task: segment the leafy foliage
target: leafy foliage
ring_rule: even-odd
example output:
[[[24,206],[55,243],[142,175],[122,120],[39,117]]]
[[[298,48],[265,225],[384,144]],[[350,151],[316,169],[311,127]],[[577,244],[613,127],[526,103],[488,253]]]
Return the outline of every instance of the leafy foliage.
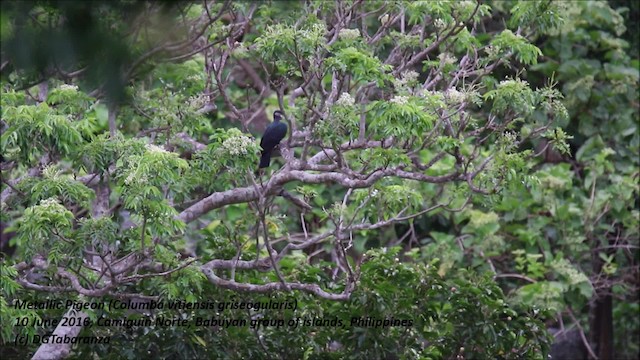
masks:
[[[305,319],[311,322],[296,326],[84,326],[81,336],[111,336],[111,344],[73,347],[72,356],[104,358],[271,358],[279,354],[301,358],[430,358],[546,358],[551,344],[545,327],[557,322],[588,331],[585,336],[598,339],[598,323],[587,324],[589,304],[609,297],[615,329],[637,334],[639,322],[629,320],[638,307],[637,288],[639,227],[637,60],[629,56],[623,13],[602,2],[351,1],[337,2],[183,2],[169,5],[124,1],[92,7],[46,2],[4,5],[0,24],[3,30],[2,111],[2,218],[17,234],[8,242],[18,250],[0,264],[3,287],[0,302],[3,346],[19,335],[32,336],[52,331],[54,326],[22,327],[6,319],[59,319],[64,312],[15,309],[14,300],[79,299],[100,303],[123,298],[139,301],[233,302],[295,301],[296,309],[159,309],[149,312],[120,309],[81,311],[89,319],[234,319],[247,321]],[[275,151],[271,167],[256,172],[260,151],[257,138],[276,108],[284,113],[290,131]],[[616,335],[616,356],[629,357],[637,352],[630,335]],[[371,326],[356,321],[369,318],[405,321],[405,325]],[[50,38],[43,29],[56,36],[51,57],[35,47]],[[24,357],[36,347],[13,348]],[[25,41],[25,53],[16,52],[18,42]],[[82,30],[66,43],[57,41]],[[593,343],[595,353],[607,347]]]

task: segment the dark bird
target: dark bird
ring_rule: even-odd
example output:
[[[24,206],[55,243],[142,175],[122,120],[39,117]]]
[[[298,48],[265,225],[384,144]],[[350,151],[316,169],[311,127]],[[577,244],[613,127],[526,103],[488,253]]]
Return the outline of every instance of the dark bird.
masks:
[[[281,121],[284,117],[282,111],[276,110],[273,114],[274,121],[267,126],[261,140],[260,145],[262,149],[262,153],[259,165],[259,168],[264,168],[269,166],[273,149],[276,147],[287,134],[287,124]]]

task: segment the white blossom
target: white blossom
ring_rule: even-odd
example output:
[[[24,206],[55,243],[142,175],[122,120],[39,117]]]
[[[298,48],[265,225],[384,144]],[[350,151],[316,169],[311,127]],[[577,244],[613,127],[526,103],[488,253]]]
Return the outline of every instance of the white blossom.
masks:
[[[63,84],[58,88],[61,90],[67,90],[78,91],[78,87],[75,85]]]
[[[490,58],[494,58],[498,56],[501,50],[500,47],[491,45],[490,45],[485,48],[485,51]]]
[[[361,37],[360,31],[357,29],[341,29],[338,35],[340,39],[345,40],[354,40],[360,37]]]
[[[206,102],[205,96],[201,95],[197,95],[199,96],[191,96],[187,101],[187,106],[188,106],[193,109],[198,109],[203,108]]]
[[[454,88],[451,88],[447,90],[446,95],[449,100],[454,103],[459,103],[465,101],[466,97],[465,93],[461,92]]]
[[[438,29],[444,29],[446,26],[446,24],[444,20],[440,18],[436,18],[434,22],[434,26]]]
[[[65,211],[65,207],[61,205],[56,197],[50,197],[52,198],[45,199],[40,202],[39,206],[44,208],[48,211],[50,211],[56,213],[61,213]]]
[[[124,181],[125,185],[129,185],[144,184],[148,183],[149,180],[147,175],[145,174],[142,175],[138,177],[136,177],[137,173],[136,171],[131,171],[128,175],[126,179]]]
[[[400,79],[395,78],[393,81],[394,85],[394,87],[399,88],[403,88],[412,83],[416,81],[419,75],[418,73],[412,70],[408,70],[410,71],[406,71],[401,74]]]
[[[419,75],[416,71],[410,70],[402,73],[402,79],[406,81],[407,83],[411,82],[416,81]]]
[[[445,64],[452,64],[456,62],[457,60],[456,58],[449,53],[445,52],[438,54],[438,58],[441,59],[439,60]]]
[[[441,91],[436,91],[422,89],[418,91],[417,96],[421,97],[427,100],[431,103],[438,107],[444,106],[444,105],[446,98],[446,94]]]
[[[352,106],[355,104],[355,100],[349,93],[345,92],[343,92],[340,97],[336,102],[337,105],[346,106]]]
[[[519,145],[517,132],[516,133],[512,131],[506,131],[503,135],[502,143],[504,144],[506,150],[508,151]]]
[[[224,149],[222,150],[232,156],[245,155],[248,153],[249,148],[253,143],[249,137],[242,135],[238,136],[233,136],[223,141],[221,148]]]
[[[389,101],[391,102],[398,105],[404,105],[408,103],[408,97],[406,96],[395,96]]]
[[[40,206],[47,207],[53,207],[58,205],[59,203],[57,199],[58,198],[52,197],[51,198],[45,199],[40,202]]]
[[[515,143],[517,139],[517,135],[515,132],[511,131],[506,131],[504,134],[504,138],[506,142],[510,144]]]
[[[153,144],[146,144],[145,147],[149,152],[162,153],[167,153],[167,151],[160,147]]]
[[[132,172],[130,172],[127,177],[126,177],[124,181],[125,185],[129,185],[133,182],[134,178],[134,173]]]
[[[507,80],[502,80],[499,84],[499,86],[503,86],[508,85],[515,83],[519,83],[518,82],[526,86],[530,85],[526,82],[528,81],[519,79],[515,80],[511,79],[505,79]]]

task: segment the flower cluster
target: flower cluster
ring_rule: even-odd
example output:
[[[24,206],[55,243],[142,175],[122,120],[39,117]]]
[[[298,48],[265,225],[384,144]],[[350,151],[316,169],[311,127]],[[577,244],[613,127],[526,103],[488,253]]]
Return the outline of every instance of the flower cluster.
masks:
[[[504,145],[505,151],[509,151],[519,145],[518,138],[518,134],[512,131],[507,131],[503,134],[503,138],[501,140],[502,144]]]
[[[199,74],[192,74],[186,77],[187,82],[193,82],[193,83],[197,82],[204,81],[204,77],[203,74],[197,73]]]
[[[187,102],[187,106],[192,109],[194,110],[198,110],[205,106],[206,100],[204,95],[195,95],[197,96],[192,96],[188,98]]]
[[[402,73],[400,79],[395,78],[393,81],[394,85],[395,88],[398,89],[410,86],[417,81],[419,75],[416,71],[410,70]]]
[[[446,95],[447,99],[452,103],[460,103],[466,100],[466,94],[454,88],[451,88],[447,90]]]
[[[50,197],[52,198],[45,199],[40,202],[39,207],[40,207],[49,212],[58,213],[64,213],[65,209],[65,208],[59,201],[56,197]]]
[[[127,185],[144,184],[148,182],[148,178],[145,174],[137,178],[136,177],[136,171],[131,171],[128,175],[126,179],[124,181],[125,185]]]
[[[340,97],[336,102],[337,105],[346,106],[351,106],[355,105],[355,100],[349,93],[345,92],[343,93],[342,93]]]
[[[515,143],[517,139],[517,135],[515,132],[511,131],[506,131],[503,136],[504,136],[505,142],[506,140],[509,144],[514,143]]]
[[[485,48],[485,52],[486,52],[489,58],[497,58],[499,55],[501,51],[501,48],[498,46],[490,45]]]
[[[40,202],[40,206],[47,208],[54,207],[59,204],[58,200],[54,197],[50,197],[52,198],[45,199]]]
[[[426,100],[429,105],[429,108],[436,109],[442,109],[446,107],[448,101],[444,92],[440,91],[436,91],[423,89],[418,90],[416,95]]]
[[[405,82],[409,83],[413,82],[417,80],[419,75],[416,71],[410,70],[402,73],[401,77]]]
[[[457,59],[452,55],[449,53],[445,52],[438,54],[438,57],[442,63],[447,64],[452,64],[456,63]]]
[[[406,105],[408,102],[408,97],[406,96],[395,96],[389,101],[392,103],[399,105]]]
[[[519,83],[525,86],[529,86],[528,82],[526,80],[516,79],[508,79],[500,81],[499,86],[505,86]]]
[[[437,29],[442,30],[442,29],[446,28],[447,24],[446,23],[443,19],[439,18],[438,18],[434,20],[434,25]]]
[[[338,35],[341,40],[354,40],[360,37],[361,37],[360,31],[357,29],[341,29]]]
[[[241,135],[239,136],[233,136],[223,141],[221,148],[224,152],[232,156],[245,155],[248,153],[249,149],[253,144],[253,142],[250,138],[246,136]]]
[[[166,153],[168,152],[164,149],[160,147],[153,144],[146,144],[145,147],[149,152],[162,153]]]
[[[63,84],[61,85],[60,85],[59,89],[63,91],[69,90],[74,91],[78,91],[78,86],[75,85]]]

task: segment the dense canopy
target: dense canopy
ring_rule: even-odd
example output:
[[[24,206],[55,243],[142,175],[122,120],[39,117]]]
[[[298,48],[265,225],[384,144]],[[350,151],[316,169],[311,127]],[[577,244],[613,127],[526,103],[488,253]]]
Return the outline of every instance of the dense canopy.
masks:
[[[554,358],[633,359],[639,352],[640,166],[639,102],[638,3],[617,1],[213,1],[5,1],[1,4],[1,213],[0,314],[3,358],[120,358],[489,359]],[[260,164],[268,147],[270,166]]]

